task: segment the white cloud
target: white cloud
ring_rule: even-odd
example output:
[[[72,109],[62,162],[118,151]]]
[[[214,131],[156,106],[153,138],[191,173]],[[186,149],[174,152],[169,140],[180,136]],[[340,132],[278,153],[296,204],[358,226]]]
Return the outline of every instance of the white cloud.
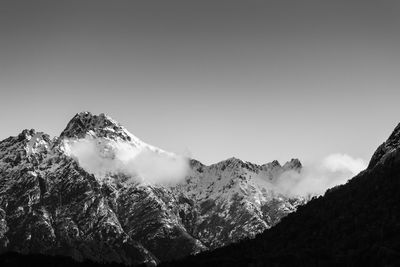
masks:
[[[64,144],[64,149],[66,154],[76,159],[82,168],[88,172],[93,174],[99,179],[115,175],[122,175],[128,178],[129,181],[150,183],[155,184],[174,184],[185,178],[188,168],[188,160],[183,157],[154,149],[146,146],[138,147],[126,142],[113,140],[102,138],[93,138],[89,136],[85,138],[77,140],[66,140]]]
[[[64,149],[66,154],[74,158],[79,162],[80,166],[88,172],[93,174],[99,179],[116,175],[122,175],[128,178],[128,182],[143,182],[147,183],[168,185],[175,184],[184,179],[189,169],[188,158],[156,150],[146,146],[138,147],[126,142],[113,140],[102,138],[94,138],[89,136],[85,138],[77,140],[66,140],[64,144]],[[302,168],[301,173],[294,171],[287,171],[281,174],[273,183],[277,191],[286,195],[299,196],[322,194],[328,189],[337,185],[346,183],[350,179],[366,168],[366,164],[364,160],[354,158],[345,154],[333,154],[316,163],[308,164]]]
[[[323,161],[323,167],[331,171],[336,172],[344,171],[345,172],[350,172],[354,175],[359,173],[362,170],[366,168],[366,164],[364,160],[360,159],[356,159],[349,156],[350,155],[342,154],[333,154],[326,157]]]
[[[353,158],[351,156],[344,154],[333,154],[326,157],[320,162],[307,165],[303,167],[300,173],[293,171],[289,171],[285,172],[278,178],[274,184],[279,192],[293,196],[298,195],[302,196],[323,194],[328,189],[337,185],[343,184],[366,168],[365,160]]]

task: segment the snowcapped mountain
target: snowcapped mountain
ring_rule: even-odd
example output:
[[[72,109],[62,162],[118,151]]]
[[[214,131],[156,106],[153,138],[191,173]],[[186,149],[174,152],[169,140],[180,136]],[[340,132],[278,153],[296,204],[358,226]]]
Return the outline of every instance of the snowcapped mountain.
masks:
[[[301,163],[294,159],[282,167],[278,162],[260,166],[234,158],[231,158],[210,166],[206,166],[192,159],[190,172],[183,183],[176,186],[174,190],[186,196],[194,202],[195,209],[198,213],[192,224],[194,228],[191,233],[209,248],[216,248],[246,238],[251,238],[276,224],[285,215],[296,210],[297,206],[304,203],[305,199],[299,197],[291,198],[278,193],[273,187],[271,181],[279,176],[283,172],[290,169],[300,171]]]
[[[0,251],[17,251],[23,253],[37,253],[67,255],[79,260],[86,259],[104,262],[112,261],[133,264],[145,263],[150,265],[230,244],[245,238],[250,238],[279,222],[282,217],[293,211],[307,200],[300,197],[292,197],[279,193],[273,186],[273,181],[286,171],[301,171],[301,164],[296,158],[282,166],[276,161],[261,166],[233,158],[208,166],[190,159],[183,180],[171,184],[157,183],[155,179],[145,180],[139,178],[144,175],[155,174],[148,169],[167,159],[180,164],[180,157],[145,143],[127,131],[124,127],[104,114],[94,115],[88,112],[81,112],[72,119],[60,136],[52,139],[46,134],[32,130],[25,130],[16,137],[10,137],[0,142]],[[95,153],[82,157],[75,149],[81,140],[86,140]],[[132,155],[147,155],[143,158],[151,163],[144,166],[132,160]],[[179,164],[178,172],[168,173],[171,177],[181,172]]]

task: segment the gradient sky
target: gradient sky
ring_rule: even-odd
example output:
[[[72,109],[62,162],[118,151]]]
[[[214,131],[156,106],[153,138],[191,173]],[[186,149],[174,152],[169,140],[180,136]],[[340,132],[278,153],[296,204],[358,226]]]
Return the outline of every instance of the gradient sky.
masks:
[[[312,161],[337,152],[368,160],[378,145],[385,140],[400,120],[400,0],[356,1],[347,0],[289,1],[233,0],[169,1],[54,1],[1,1],[0,3],[0,139],[17,134],[24,128],[34,128],[54,136],[59,135],[74,114],[81,111],[108,114],[144,141],[170,151],[187,154],[206,163],[213,163],[232,156],[257,163],[264,163],[277,159],[283,162],[295,156],[304,161]]]

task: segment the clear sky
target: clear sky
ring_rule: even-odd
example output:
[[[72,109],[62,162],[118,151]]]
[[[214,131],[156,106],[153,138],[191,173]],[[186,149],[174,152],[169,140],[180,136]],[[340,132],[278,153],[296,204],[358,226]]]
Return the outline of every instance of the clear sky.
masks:
[[[347,0],[286,1],[236,0],[166,1],[83,1],[23,1],[0,1],[0,139],[17,134],[24,128],[34,128],[54,136],[59,135],[74,114],[81,111],[108,114],[144,141],[170,151],[187,154],[206,163],[213,163],[232,156],[257,163],[264,163],[277,159],[283,162],[295,156],[306,161],[320,158],[332,153],[345,153],[368,160],[378,145],[385,140],[400,120],[400,0],[357,1]]]

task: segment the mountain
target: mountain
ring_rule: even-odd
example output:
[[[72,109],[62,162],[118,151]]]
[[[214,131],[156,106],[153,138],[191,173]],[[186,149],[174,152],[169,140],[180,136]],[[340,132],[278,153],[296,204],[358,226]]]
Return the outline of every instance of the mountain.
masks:
[[[327,191],[324,196],[313,199],[293,213],[282,219],[280,223],[252,239],[187,258],[182,261],[178,261],[162,264],[166,266],[229,266],[233,265],[244,266],[400,266],[400,123],[389,137],[374,153],[367,168],[344,185],[338,186]]]
[[[306,202],[306,198],[285,196],[279,193],[271,185],[271,181],[278,178],[284,171],[291,170],[300,171],[302,166],[298,160],[294,159],[282,166],[277,161],[260,166],[234,158],[231,158],[210,166],[205,166],[196,160],[191,160],[191,168],[184,182],[173,188],[174,192],[178,192],[192,200],[195,208],[195,216],[191,213],[187,227],[193,235],[209,248],[217,248],[245,238],[251,238],[278,223],[280,219],[289,213],[295,211],[298,206]],[[188,222],[187,218],[183,216],[184,222]]]
[[[168,261],[227,245],[247,238],[251,238],[275,225],[285,216],[308,200],[301,197],[283,195],[274,186],[274,182],[285,171],[301,171],[302,164],[295,158],[282,166],[276,161],[262,165],[258,165],[232,158],[207,166],[193,159],[189,160],[184,179],[172,184],[156,183],[146,180],[140,171],[132,172],[131,164],[118,162],[116,167],[109,164],[117,162],[121,148],[124,156],[150,154],[155,162],[150,161],[150,167],[156,168],[158,157],[176,160],[177,156],[145,143],[130,133],[120,124],[104,114],[94,115],[89,112],[82,112],[73,117],[59,137],[51,138],[47,134],[33,130],[25,130],[17,136],[8,138],[0,142],[0,252],[12,251],[24,254],[40,254],[69,256],[77,260],[89,260],[100,262],[155,265],[162,261]],[[90,145],[79,150],[79,154],[74,153],[77,144]],[[87,151],[96,152],[88,155]]]

